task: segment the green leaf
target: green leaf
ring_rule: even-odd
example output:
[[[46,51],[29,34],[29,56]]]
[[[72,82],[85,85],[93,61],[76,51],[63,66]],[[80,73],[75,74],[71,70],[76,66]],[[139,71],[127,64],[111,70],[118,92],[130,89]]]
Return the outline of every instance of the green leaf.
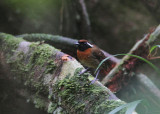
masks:
[[[137,106],[141,101],[142,100],[139,100],[132,102],[128,104],[126,113],[124,114],[130,114],[135,110]]]
[[[114,114],[118,112],[124,108],[125,108],[127,104],[123,104],[125,105],[122,105],[116,108],[110,112],[108,113],[110,114]]]
[[[96,69],[94,73],[96,73],[102,64],[107,60],[114,56],[125,55],[126,55],[130,56],[135,57],[145,62],[150,65],[150,66],[160,74],[160,70],[153,64],[149,61],[142,57],[136,55],[130,54],[117,54],[110,56],[101,61],[97,68]]]
[[[110,112],[108,113],[110,114],[114,114],[125,108],[127,108],[126,113],[124,114],[130,114],[134,111],[137,106],[141,101],[142,100],[136,100],[138,101],[133,101],[133,102],[122,105],[116,108]]]
[[[155,51],[155,48],[159,47],[160,49],[160,45],[155,45],[154,47],[153,45],[149,51],[149,56],[151,54],[154,49]]]

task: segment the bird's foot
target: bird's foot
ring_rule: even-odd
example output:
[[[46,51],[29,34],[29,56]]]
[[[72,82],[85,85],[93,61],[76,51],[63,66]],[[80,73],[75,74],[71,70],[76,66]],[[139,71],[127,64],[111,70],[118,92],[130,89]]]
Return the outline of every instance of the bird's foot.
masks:
[[[90,85],[94,83],[96,82],[94,81],[98,81],[97,77],[98,77],[100,71],[99,69],[94,80],[91,81]]]
[[[81,75],[88,71],[90,69],[88,68],[85,69],[80,72],[79,71],[79,75]]]
[[[95,82],[99,80],[100,79],[96,79],[96,78],[92,80],[90,84],[91,85],[95,83]]]

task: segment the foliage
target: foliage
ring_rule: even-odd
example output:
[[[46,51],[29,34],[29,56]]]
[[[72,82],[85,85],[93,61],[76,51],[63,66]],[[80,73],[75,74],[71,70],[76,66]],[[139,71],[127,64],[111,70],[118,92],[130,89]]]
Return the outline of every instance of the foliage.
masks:
[[[157,47],[160,48],[160,45],[155,45],[154,47],[153,45],[149,51],[149,55],[151,55],[151,54]]]
[[[127,108],[127,110],[125,114],[130,114],[134,111],[137,106],[141,101],[142,100],[136,100],[138,101],[133,101],[133,102],[122,105],[116,108],[110,112],[108,113],[110,114],[114,114],[125,108]]]
[[[109,59],[113,56],[126,55],[130,56],[135,57],[143,61],[148,64],[155,70],[160,74],[160,72],[158,68],[153,64],[149,61],[144,58],[137,55],[129,54],[115,54],[117,55],[113,55],[108,57],[101,61],[97,68],[96,67],[95,74],[97,72],[100,67],[105,61]]]

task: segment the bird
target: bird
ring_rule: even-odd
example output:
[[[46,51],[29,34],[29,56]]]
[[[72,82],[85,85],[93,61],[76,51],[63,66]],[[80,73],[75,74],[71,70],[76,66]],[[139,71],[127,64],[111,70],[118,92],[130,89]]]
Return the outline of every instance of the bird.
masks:
[[[88,42],[87,40],[83,39],[81,40],[80,40],[75,44],[77,48],[77,57],[81,64],[87,67],[89,67],[84,71],[79,74],[82,74],[87,71],[88,71],[89,68],[96,69],[102,60],[103,60],[107,57],[105,55],[100,48],[95,45]],[[104,62],[106,63],[103,63],[99,70],[98,70],[94,80],[92,80],[91,84],[95,82],[96,81],[99,74],[100,70],[106,70],[108,67],[110,63],[108,62]]]

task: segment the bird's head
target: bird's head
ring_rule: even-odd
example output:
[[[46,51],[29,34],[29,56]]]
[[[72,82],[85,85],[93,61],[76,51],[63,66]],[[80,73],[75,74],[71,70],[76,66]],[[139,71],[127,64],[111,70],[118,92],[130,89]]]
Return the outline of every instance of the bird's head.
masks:
[[[84,51],[89,48],[92,48],[94,46],[91,44],[86,40],[80,40],[74,45],[76,45],[78,50],[83,51]]]

